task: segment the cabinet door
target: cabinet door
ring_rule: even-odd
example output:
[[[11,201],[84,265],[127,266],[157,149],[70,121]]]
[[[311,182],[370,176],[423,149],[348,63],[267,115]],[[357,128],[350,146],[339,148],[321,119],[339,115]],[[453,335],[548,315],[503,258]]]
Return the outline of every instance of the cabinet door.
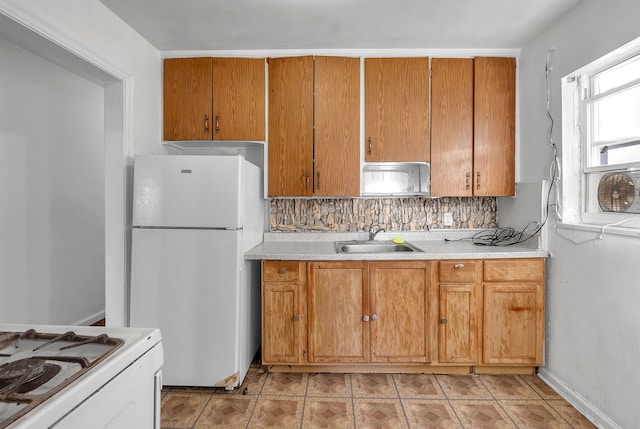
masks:
[[[264,364],[279,363],[286,363],[290,364],[305,362],[306,355],[306,263],[297,261],[264,261],[262,265],[262,277],[263,281],[262,298],[262,359]]]
[[[504,283],[484,283],[483,352],[483,364],[516,364],[539,365],[543,364],[544,322],[544,296],[542,284],[537,282],[519,283],[504,282]]]
[[[213,120],[213,140],[238,140],[261,141],[265,139],[265,63],[263,59],[239,58],[213,58]]]
[[[479,261],[468,260],[454,261],[450,260],[438,262],[439,298],[439,320],[440,324],[439,341],[439,361],[445,363],[477,363],[479,354],[480,322],[481,302],[476,295],[481,283],[483,263]]]
[[[309,264],[308,297],[309,329],[308,333],[309,349],[309,362],[369,362],[369,335],[368,322],[362,319],[368,312],[368,288],[367,265],[363,262],[316,262]]]
[[[475,66],[474,83],[474,194],[480,196],[515,196],[515,58],[499,58],[477,57],[474,61]]]
[[[388,262],[370,262],[370,275],[371,313],[370,318],[371,342],[371,362],[429,362],[431,348],[429,330],[428,290],[430,274],[430,263],[421,261],[409,262],[386,261]]]
[[[472,196],[473,150],[473,83],[474,69],[473,58],[433,58],[431,64],[432,105],[431,144],[431,196]]]
[[[314,192],[316,196],[360,196],[360,110],[359,104],[360,96],[360,58],[326,57],[315,57],[314,148],[315,159],[314,168]]]
[[[441,284],[439,288],[440,320],[439,361],[445,363],[465,363],[472,364],[477,362],[478,317],[477,312],[476,283],[470,284]]]
[[[262,358],[264,364],[277,363],[299,363],[303,360],[304,350],[302,335],[304,328],[304,317],[300,303],[302,285],[294,283],[273,283],[265,282],[263,286],[263,307]]]
[[[429,121],[429,58],[366,58],[364,62],[365,66],[365,161],[429,161],[430,156]]]
[[[213,120],[212,115],[212,58],[177,58],[177,59],[164,59],[164,90],[163,94],[164,114],[164,140],[208,140],[212,139]]]
[[[269,105],[268,174],[268,196],[311,196],[313,191],[313,57],[300,57],[274,58],[269,60]]]

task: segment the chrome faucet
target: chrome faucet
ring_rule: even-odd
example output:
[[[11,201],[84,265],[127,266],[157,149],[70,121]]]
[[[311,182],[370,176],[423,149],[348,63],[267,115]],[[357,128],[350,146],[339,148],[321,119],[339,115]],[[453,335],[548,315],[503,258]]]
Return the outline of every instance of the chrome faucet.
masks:
[[[378,233],[382,232],[386,232],[386,230],[385,228],[381,228],[376,231],[374,227],[372,226],[370,226],[368,231],[369,235],[369,241],[373,241]]]

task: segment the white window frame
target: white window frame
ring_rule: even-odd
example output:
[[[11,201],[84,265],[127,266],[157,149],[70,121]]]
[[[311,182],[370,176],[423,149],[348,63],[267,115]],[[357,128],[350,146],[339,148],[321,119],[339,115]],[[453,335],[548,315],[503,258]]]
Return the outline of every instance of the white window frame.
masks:
[[[640,214],[624,213],[599,213],[587,212],[585,203],[587,190],[585,170],[594,171],[611,169],[611,167],[598,167],[586,168],[588,143],[585,135],[588,131],[581,109],[584,92],[581,86],[588,82],[588,77],[598,73],[635,56],[640,55],[640,38],[630,42],[589,64],[562,78],[561,83],[562,111],[562,176],[560,180],[561,203],[559,212],[560,216],[559,226],[596,231],[607,227],[607,233],[615,233],[627,235],[640,235]],[[616,169],[621,169],[625,166],[619,165]]]

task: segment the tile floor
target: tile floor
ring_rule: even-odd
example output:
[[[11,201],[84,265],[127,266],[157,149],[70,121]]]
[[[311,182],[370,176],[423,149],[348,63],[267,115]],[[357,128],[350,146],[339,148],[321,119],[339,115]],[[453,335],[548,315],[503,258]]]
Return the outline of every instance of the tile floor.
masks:
[[[595,427],[541,380],[536,376],[500,375],[353,374],[291,373],[263,373],[259,367],[252,367],[241,387],[232,392],[217,388],[194,388],[170,387],[163,389],[161,425],[163,429],[184,428],[274,428],[281,429],[334,428],[383,429],[410,428],[430,429],[541,428],[558,429],[571,428],[578,429]]]

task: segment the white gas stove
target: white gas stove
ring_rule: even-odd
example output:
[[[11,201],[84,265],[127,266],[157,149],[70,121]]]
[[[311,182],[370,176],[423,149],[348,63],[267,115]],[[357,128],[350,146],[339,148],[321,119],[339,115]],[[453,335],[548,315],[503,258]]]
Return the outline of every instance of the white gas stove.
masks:
[[[134,328],[76,327],[40,325],[0,325],[0,429],[37,428],[73,429],[78,428],[160,428],[160,392],[162,385],[160,370],[163,360],[160,332],[156,329]]]

